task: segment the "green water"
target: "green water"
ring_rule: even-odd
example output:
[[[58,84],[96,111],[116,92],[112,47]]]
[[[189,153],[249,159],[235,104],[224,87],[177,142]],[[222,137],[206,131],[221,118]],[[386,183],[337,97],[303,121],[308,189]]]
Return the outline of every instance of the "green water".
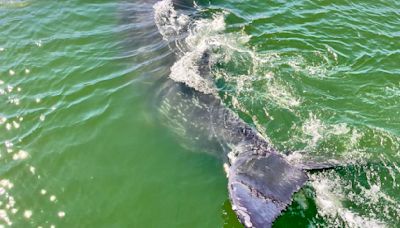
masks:
[[[153,2],[145,3],[130,1],[0,1],[0,224],[17,227],[189,227],[241,227],[228,203],[227,183],[221,161],[197,148],[195,152],[183,147],[171,128],[160,123],[154,102],[159,80],[168,76],[176,57],[162,38],[153,21]],[[395,227],[400,225],[399,159],[400,139],[400,41],[400,4],[395,0],[383,1],[259,1],[199,1],[199,18],[211,21],[218,15],[222,15],[225,24],[223,30],[209,33],[207,37],[225,38],[230,47],[221,45],[213,50],[217,59],[212,71],[220,95],[228,105],[262,133],[280,151],[301,151],[308,155],[352,161],[358,164],[323,172],[312,172],[310,183],[294,197],[294,202],[276,222],[274,226],[364,226],[379,225]]]

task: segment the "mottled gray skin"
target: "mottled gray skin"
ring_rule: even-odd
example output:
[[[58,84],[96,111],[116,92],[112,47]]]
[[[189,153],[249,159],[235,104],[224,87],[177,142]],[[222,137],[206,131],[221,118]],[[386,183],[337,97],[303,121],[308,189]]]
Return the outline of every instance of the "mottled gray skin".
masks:
[[[163,122],[168,124],[182,136],[189,140],[190,145],[196,145],[204,151],[213,152],[223,159],[229,165],[228,176],[228,187],[230,199],[234,210],[243,224],[247,227],[270,227],[276,218],[291,202],[292,195],[301,188],[308,179],[304,171],[288,163],[284,157],[274,150],[258,132],[243,121],[232,111],[224,106],[220,99],[212,95],[199,92],[182,84],[167,80],[160,95],[161,99],[159,103],[163,118]]]
[[[253,128],[246,123],[235,113],[224,105],[218,96],[213,94],[205,94],[182,83],[175,82],[169,79],[163,79],[157,95],[156,105],[159,110],[162,123],[168,125],[180,136],[184,138],[188,147],[196,146],[197,150],[213,153],[219,157],[227,164],[228,184],[229,195],[233,209],[242,223],[247,227],[255,227],[260,228],[271,227],[273,222],[292,201],[292,195],[302,187],[309,178],[303,169],[322,168],[330,166],[311,163],[302,166],[290,164],[284,157],[268,144],[266,140]],[[209,53],[205,52],[197,64],[199,74],[206,79],[210,79]],[[185,9],[190,8],[185,1],[175,2],[176,9],[181,7]],[[179,43],[169,39],[171,51],[174,51],[174,44]],[[175,39],[181,39],[185,36],[180,34]]]
[[[248,227],[270,227],[278,215],[290,204],[292,195],[307,181],[307,176],[303,170],[289,164],[284,157],[274,150],[260,134],[241,119],[238,115],[225,106],[218,96],[210,94],[204,94],[183,84],[168,80],[167,76],[157,83],[154,90],[159,92],[155,96],[155,106],[159,112],[161,122],[167,125],[181,137],[187,147],[194,147],[198,150],[211,153],[219,157],[227,164],[228,184],[229,195],[234,210],[243,224]],[[122,23],[132,23],[136,25],[129,35],[133,38],[132,42],[125,44],[128,50],[136,50],[140,47],[147,47],[147,50],[153,50],[152,47],[157,47],[161,41],[161,36],[156,39],[153,34],[158,33],[157,28],[153,22],[152,6],[157,0],[144,0],[139,8],[136,4],[121,5]],[[205,78],[211,79],[210,70],[209,56],[206,51],[197,64],[199,73]],[[191,5],[194,1],[188,0],[174,1],[175,8],[181,10],[194,11]],[[173,52],[177,52],[177,40],[184,38],[184,34],[179,34],[169,41],[168,45]],[[168,66],[172,64],[174,58],[167,58],[159,63]]]

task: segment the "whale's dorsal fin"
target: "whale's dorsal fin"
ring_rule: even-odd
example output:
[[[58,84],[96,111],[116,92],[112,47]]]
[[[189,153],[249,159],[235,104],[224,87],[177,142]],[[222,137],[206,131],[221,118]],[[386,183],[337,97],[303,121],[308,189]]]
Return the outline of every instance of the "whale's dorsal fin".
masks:
[[[292,195],[302,187],[309,178],[304,171],[296,167],[289,164],[281,155],[274,153],[268,153],[265,155],[257,155],[249,153],[239,155],[230,168],[228,184],[229,194],[233,209],[236,213],[243,224],[247,227],[270,227],[272,223],[292,201]]]

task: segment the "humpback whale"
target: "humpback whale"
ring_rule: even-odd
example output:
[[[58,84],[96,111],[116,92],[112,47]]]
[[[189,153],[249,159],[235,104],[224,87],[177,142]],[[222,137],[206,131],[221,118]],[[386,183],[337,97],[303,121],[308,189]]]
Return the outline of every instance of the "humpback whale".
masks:
[[[244,121],[233,111],[225,106],[218,94],[209,90],[205,92],[193,87],[192,84],[165,78],[162,82],[158,93],[156,106],[160,109],[162,122],[169,125],[175,132],[189,140],[189,144],[199,146],[205,151],[211,151],[223,160],[228,179],[228,191],[232,207],[242,224],[247,227],[255,227],[260,228],[271,227],[274,221],[292,201],[292,197],[308,180],[307,170],[330,168],[335,163],[327,162],[318,163],[310,161],[306,163],[290,163],[286,157],[273,148],[259,132]],[[161,14],[155,15],[155,19],[161,33],[170,44],[178,59],[184,47],[177,40],[182,38],[182,33],[176,30],[184,30],[186,16],[179,16],[173,7],[180,7],[185,9],[185,2],[165,0],[161,3],[156,3],[155,10],[164,10]],[[210,55],[208,50],[204,49],[194,65],[196,69],[192,69],[206,81],[210,81]]]

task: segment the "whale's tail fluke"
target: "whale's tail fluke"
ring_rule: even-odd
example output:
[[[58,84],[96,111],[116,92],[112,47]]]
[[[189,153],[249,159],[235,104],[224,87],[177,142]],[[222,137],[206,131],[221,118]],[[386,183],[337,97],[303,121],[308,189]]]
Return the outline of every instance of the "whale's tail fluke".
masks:
[[[272,223],[292,201],[292,195],[302,187],[309,178],[304,171],[296,167],[289,164],[281,155],[274,153],[268,153],[265,155],[261,155],[249,153],[243,153],[237,157],[230,168],[228,185],[229,193],[233,209],[242,223],[247,227],[271,227]]]

